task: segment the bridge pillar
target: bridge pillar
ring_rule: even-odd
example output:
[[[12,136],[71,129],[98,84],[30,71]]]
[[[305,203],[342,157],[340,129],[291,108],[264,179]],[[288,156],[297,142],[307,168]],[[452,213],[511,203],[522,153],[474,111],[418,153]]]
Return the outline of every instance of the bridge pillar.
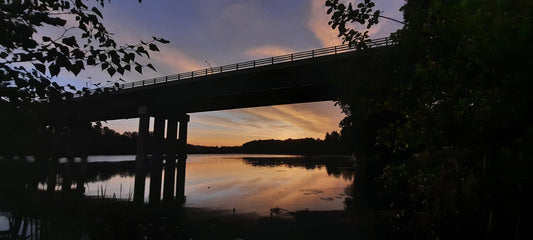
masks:
[[[190,119],[189,115],[185,115],[179,121],[179,136],[178,161],[177,168],[176,191],[176,198],[179,203],[185,203],[185,184],[186,162],[187,156],[186,152],[187,138],[187,133],[188,123]]]
[[[49,163],[48,170],[49,170],[47,180],[47,192],[52,196],[55,191],[55,190],[57,182],[57,174],[59,162],[58,164],[58,158],[52,154],[52,156],[48,156],[48,165]]]
[[[70,192],[72,183],[75,176],[74,172],[75,159],[76,151],[79,146],[78,145],[79,121],[76,117],[71,117],[62,127],[64,132],[65,130],[66,137],[64,140],[66,144],[66,152],[67,162],[63,164],[62,175],[62,186],[61,191],[66,194]]]
[[[85,193],[85,189],[84,185],[86,180],[87,169],[88,153],[88,146],[87,148],[89,134],[91,127],[90,122],[86,121],[78,121],[74,126],[74,133],[76,137],[77,141],[77,151],[82,161],[77,165],[76,178],[76,191],[81,194]]]
[[[146,143],[148,135],[149,129],[149,118],[147,106],[140,106],[138,110],[139,118],[139,127],[137,141],[137,154],[135,162],[136,169],[134,187],[134,202],[136,206],[143,205],[144,201],[145,184],[146,170]]]
[[[166,155],[165,168],[164,182],[163,193],[163,201],[167,202],[174,199],[175,178],[176,160],[176,143],[178,122],[176,119],[168,118],[167,121]]]
[[[160,203],[161,195],[162,170],[163,154],[163,140],[164,136],[165,124],[165,119],[161,117],[155,117],[154,126],[154,132],[153,151],[151,163],[150,186],[149,199],[150,205],[157,205]]]

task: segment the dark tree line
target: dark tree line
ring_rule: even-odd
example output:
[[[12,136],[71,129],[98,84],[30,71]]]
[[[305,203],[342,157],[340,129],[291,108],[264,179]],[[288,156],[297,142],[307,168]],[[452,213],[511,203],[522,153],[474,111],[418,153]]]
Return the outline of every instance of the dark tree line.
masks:
[[[305,138],[299,139],[273,140],[275,139],[265,140],[256,140],[245,143],[240,146],[213,146],[187,145],[187,153],[201,153],[205,154],[232,153],[282,154],[315,155],[347,155],[351,154],[351,139],[346,137],[344,139],[338,132],[334,131],[326,134],[324,139]],[[121,134],[107,127],[102,127],[101,124],[95,124],[92,128],[88,137],[88,150],[90,155],[107,155],[130,154],[136,154],[137,140],[137,132],[125,132]],[[150,132],[147,146],[148,152],[153,151],[152,136]],[[179,147],[177,142],[175,148]]]

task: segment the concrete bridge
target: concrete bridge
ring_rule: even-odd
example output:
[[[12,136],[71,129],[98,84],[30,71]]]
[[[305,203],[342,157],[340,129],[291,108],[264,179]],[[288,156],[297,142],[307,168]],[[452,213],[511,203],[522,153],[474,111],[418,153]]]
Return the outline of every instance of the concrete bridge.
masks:
[[[332,100],[337,100],[342,92],[333,79],[351,77],[357,80],[357,73],[365,70],[358,67],[374,53],[391,49],[392,41],[387,38],[370,40],[367,49],[357,50],[346,45],[318,49],[211,68],[190,72],[122,84],[111,90],[105,88],[102,93],[75,98],[70,101],[47,107],[46,112],[53,118],[59,116],[67,116],[70,122],[84,122],[131,118],[139,118],[138,143],[136,162],[136,173],[134,193],[134,203],[144,204],[144,182],[147,165],[146,143],[149,130],[150,117],[154,117],[154,150],[152,157],[150,172],[151,176],[149,200],[150,204],[159,204],[162,188],[164,201],[184,201],[187,127],[189,120],[189,113],[286,104]],[[165,172],[164,187],[161,186],[163,163],[165,169],[171,170]],[[175,141],[179,142],[179,149],[174,149]],[[176,167],[178,177],[173,175]],[[166,129],[166,139],[163,138]]]

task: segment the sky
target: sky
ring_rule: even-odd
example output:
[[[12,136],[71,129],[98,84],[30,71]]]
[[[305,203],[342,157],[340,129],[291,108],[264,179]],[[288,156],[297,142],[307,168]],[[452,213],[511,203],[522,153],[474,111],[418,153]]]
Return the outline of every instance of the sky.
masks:
[[[167,39],[171,43],[158,45],[161,52],[151,53],[150,61],[158,71],[145,70],[142,75],[135,73],[128,73],[120,77],[128,82],[201,69],[251,60],[318,48],[343,44],[337,33],[328,26],[329,17],[326,13],[325,0],[208,0],[152,1],[114,0],[101,9],[104,17],[103,21],[109,31],[113,33],[118,43],[137,43],[141,40],[151,40],[153,36]],[[327,132],[340,130],[338,125],[344,115],[333,101],[240,109],[190,114],[191,118],[188,131],[188,144],[209,146],[229,146],[240,145],[248,141],[260,139],[280,139],[309,137],[322,139]],[[88,69],[77,76],[63,72],[58,78],[58,82],[67,82],[80,87],[97,83],[108,84],[119,79],[116,75],[112,78],[97,69]],[[399,10],[404,0],[376,0],[376,9],[383,11],[383,15],[397,19],[403,19]],[[402,26],[392,21],[381,19],[379,24],[369,31],[371,38],[385,37]],[[103,124],[119,132],[138,130],[138,119],[105,121]]]

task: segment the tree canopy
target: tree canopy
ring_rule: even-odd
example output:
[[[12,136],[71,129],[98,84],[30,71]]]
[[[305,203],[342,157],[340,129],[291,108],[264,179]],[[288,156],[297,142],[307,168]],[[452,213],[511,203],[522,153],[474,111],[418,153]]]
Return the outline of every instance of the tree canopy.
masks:
[[[472,234],[479,229],[484,234],[505,232],[506,237],[518,235],[522,208],[527,209],[526,203],[531,183],[533,120],[531,112],[533,87],[530,70],[533,66],[531,46],[533,31],[532,11],[533,5],[532,1],[439,1],[409,0],[401,9],[404,14],[404,27],[391,35],[397,44],[394,48],[394,64],[388,73],[374,72],[374,78],[378,83],[387,78],[386,84],[381,84],[375,91],[363,92],[354,87],[347,89],[340,103],[349,115],[344,125],[353,126],[372,119],[376,114],[392,112],[394,116],[384,126],[376,128],[376,134],[368,146],[384,145],[395,154],[389,161],[381,176],[385,188],[402,196],[403,202],[396,201],[393,209],[403,209],[405,224],[397,229],[413,228],[413,215],[405,212],[425,211],[431,213],[438,223],[434,228],[434,236],[451,236],[461,229],[459,225],[468,221],[480,223],[468,230]],[[372,1],[366,0],[355,7],[334,0],[326,1],[332,20],[330,24],[344,40],[363,47],[368,37],[354,29],[349,23],[360,23],[372,27],[380,13],[373,10]],[[378,58],[369,58],[370,65],[383,65],[383,61]]]

